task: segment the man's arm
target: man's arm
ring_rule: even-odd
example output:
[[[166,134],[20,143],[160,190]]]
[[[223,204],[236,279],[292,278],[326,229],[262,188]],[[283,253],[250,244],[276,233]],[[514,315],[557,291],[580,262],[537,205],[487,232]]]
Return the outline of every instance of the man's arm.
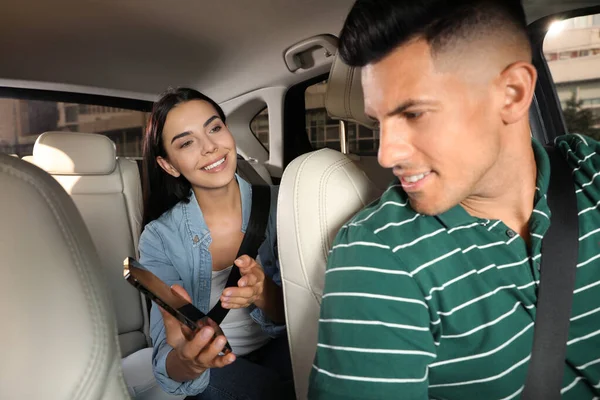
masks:
[[[319,327],[318,346],[310,381],[309,398],[313,400],[358,399],[428,399],[428,365],[436,356],[436,348],[430,329],[431,321],[428,306],[420,289],[396,255],[372,232],[361,226],[342,229],[337,237],[328,261]]]

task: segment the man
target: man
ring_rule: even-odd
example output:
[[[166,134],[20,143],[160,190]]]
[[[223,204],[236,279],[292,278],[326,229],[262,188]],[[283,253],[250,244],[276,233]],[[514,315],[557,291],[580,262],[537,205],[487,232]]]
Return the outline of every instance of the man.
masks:
[[[340,38],[340,57],[351,66],[361,66],[366,114],[380,123],[379,163],[399,177],[378,201],[361,211],[339,231],[328,261],[320,321],[319,341],[311,378],[310,399],[518,399],[523,389],[532,347],[542,240],[549,226],[550,211],[546,199],[550,172],[549,159],[541,144],[531,138],[528,115],[536,80],[523,10],[519,0],[357,0],[347,19]],[[572,170],[579,211],[579,257],[562,391],[564,399],[590,399],[600,396],[600,191],[598,143],[578,134],[557,138],[556,145]]]

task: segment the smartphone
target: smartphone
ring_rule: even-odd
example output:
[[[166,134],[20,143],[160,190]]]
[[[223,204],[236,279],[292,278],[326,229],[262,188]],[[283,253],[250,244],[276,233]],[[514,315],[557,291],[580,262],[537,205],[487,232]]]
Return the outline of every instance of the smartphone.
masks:
[[[127,257],[124,261],[124,278],[131,284],[153,301],[176,318],[191,331],[186,336],[191,339],[203,326],[211,326],[214,330],[214,338],[220,335],[224,336],[222,329],[213,320],[175,292],[173,292],[169,286],[152,273],[144,268],[140,263],[131,257]],[[227,340],[221,354],[227,354],[233,351]]]

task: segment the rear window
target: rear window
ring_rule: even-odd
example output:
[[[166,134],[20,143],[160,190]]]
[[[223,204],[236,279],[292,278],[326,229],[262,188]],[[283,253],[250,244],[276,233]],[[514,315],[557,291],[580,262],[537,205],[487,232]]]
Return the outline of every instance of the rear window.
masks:
[[[553,78],[568,130],[572,133],[579,133],[588,135],[600,140],[600,14],[593,14],[562,20],[556,20],[551,24],[544,40],[543,51]]]
[[[333,119],[329,116],[325,107],[325,96],[327,89],[327,81],[323,81],[308,87],[305,92],[305,105],[306,131],[311,144],[314,149],[318,149],[326,147],[340,151],[341,146],[340,141],[340,121]],[[377,154],[379,143],[379,135],[377,130],[370,129],[354,122],[346,122],[346,132],[349,153],[366,156]]]
[[[266,106],[262,111],[257,114],[252,120],[250,124],[250,128],[254,136],[256,137],[266,150],[269,150],[269,118],[268,109]]]
[[[115,142],[118,156],[125,157],[140,158],[142,154],[142,143],[143,131],[148,114],[141,111],[96,105],[34,100],[28,100],[9,98],[0,98],[0,152],[14,154],[20,157],[32,154],[34,142],[40,134],[49,131],[66,131],[103,134]]]

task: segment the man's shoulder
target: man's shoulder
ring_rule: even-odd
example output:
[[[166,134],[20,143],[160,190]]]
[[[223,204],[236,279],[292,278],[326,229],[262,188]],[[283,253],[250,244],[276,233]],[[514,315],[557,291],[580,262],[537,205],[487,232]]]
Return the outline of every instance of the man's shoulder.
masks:
[[[598,190],[598,181],[596,179],[600,170],[600,143],[596,140],[587,136],[576,134],[567,134],[556,138],[555,145],[563,155],[572,170],[574,179],[574,184],[578,188],[577,193],[584,191],[587,195],[583,196],[589,200],[599,201],[600,197]]]
[[[381,197],[371,203],[356,214],[342,228],[348,238],[352,237],[356,239],[366,236],[372,237],[379,236],[378,233],[384,230],[387,225],[400,223],[406,221],[417,218],[418,214],[411,208],[406,194],[402,189],[400,184],[394,183],[388,187]],[[382,235],[378,240],[386,240]]]
[[[581,163],[590,160],[595,161],[600,159],[600,143],[591,137],[579,134],[565,134],[567,135],[562,135],[556,138],[554,142],[556,147],[560,150],[570,164],[577,163]]]

